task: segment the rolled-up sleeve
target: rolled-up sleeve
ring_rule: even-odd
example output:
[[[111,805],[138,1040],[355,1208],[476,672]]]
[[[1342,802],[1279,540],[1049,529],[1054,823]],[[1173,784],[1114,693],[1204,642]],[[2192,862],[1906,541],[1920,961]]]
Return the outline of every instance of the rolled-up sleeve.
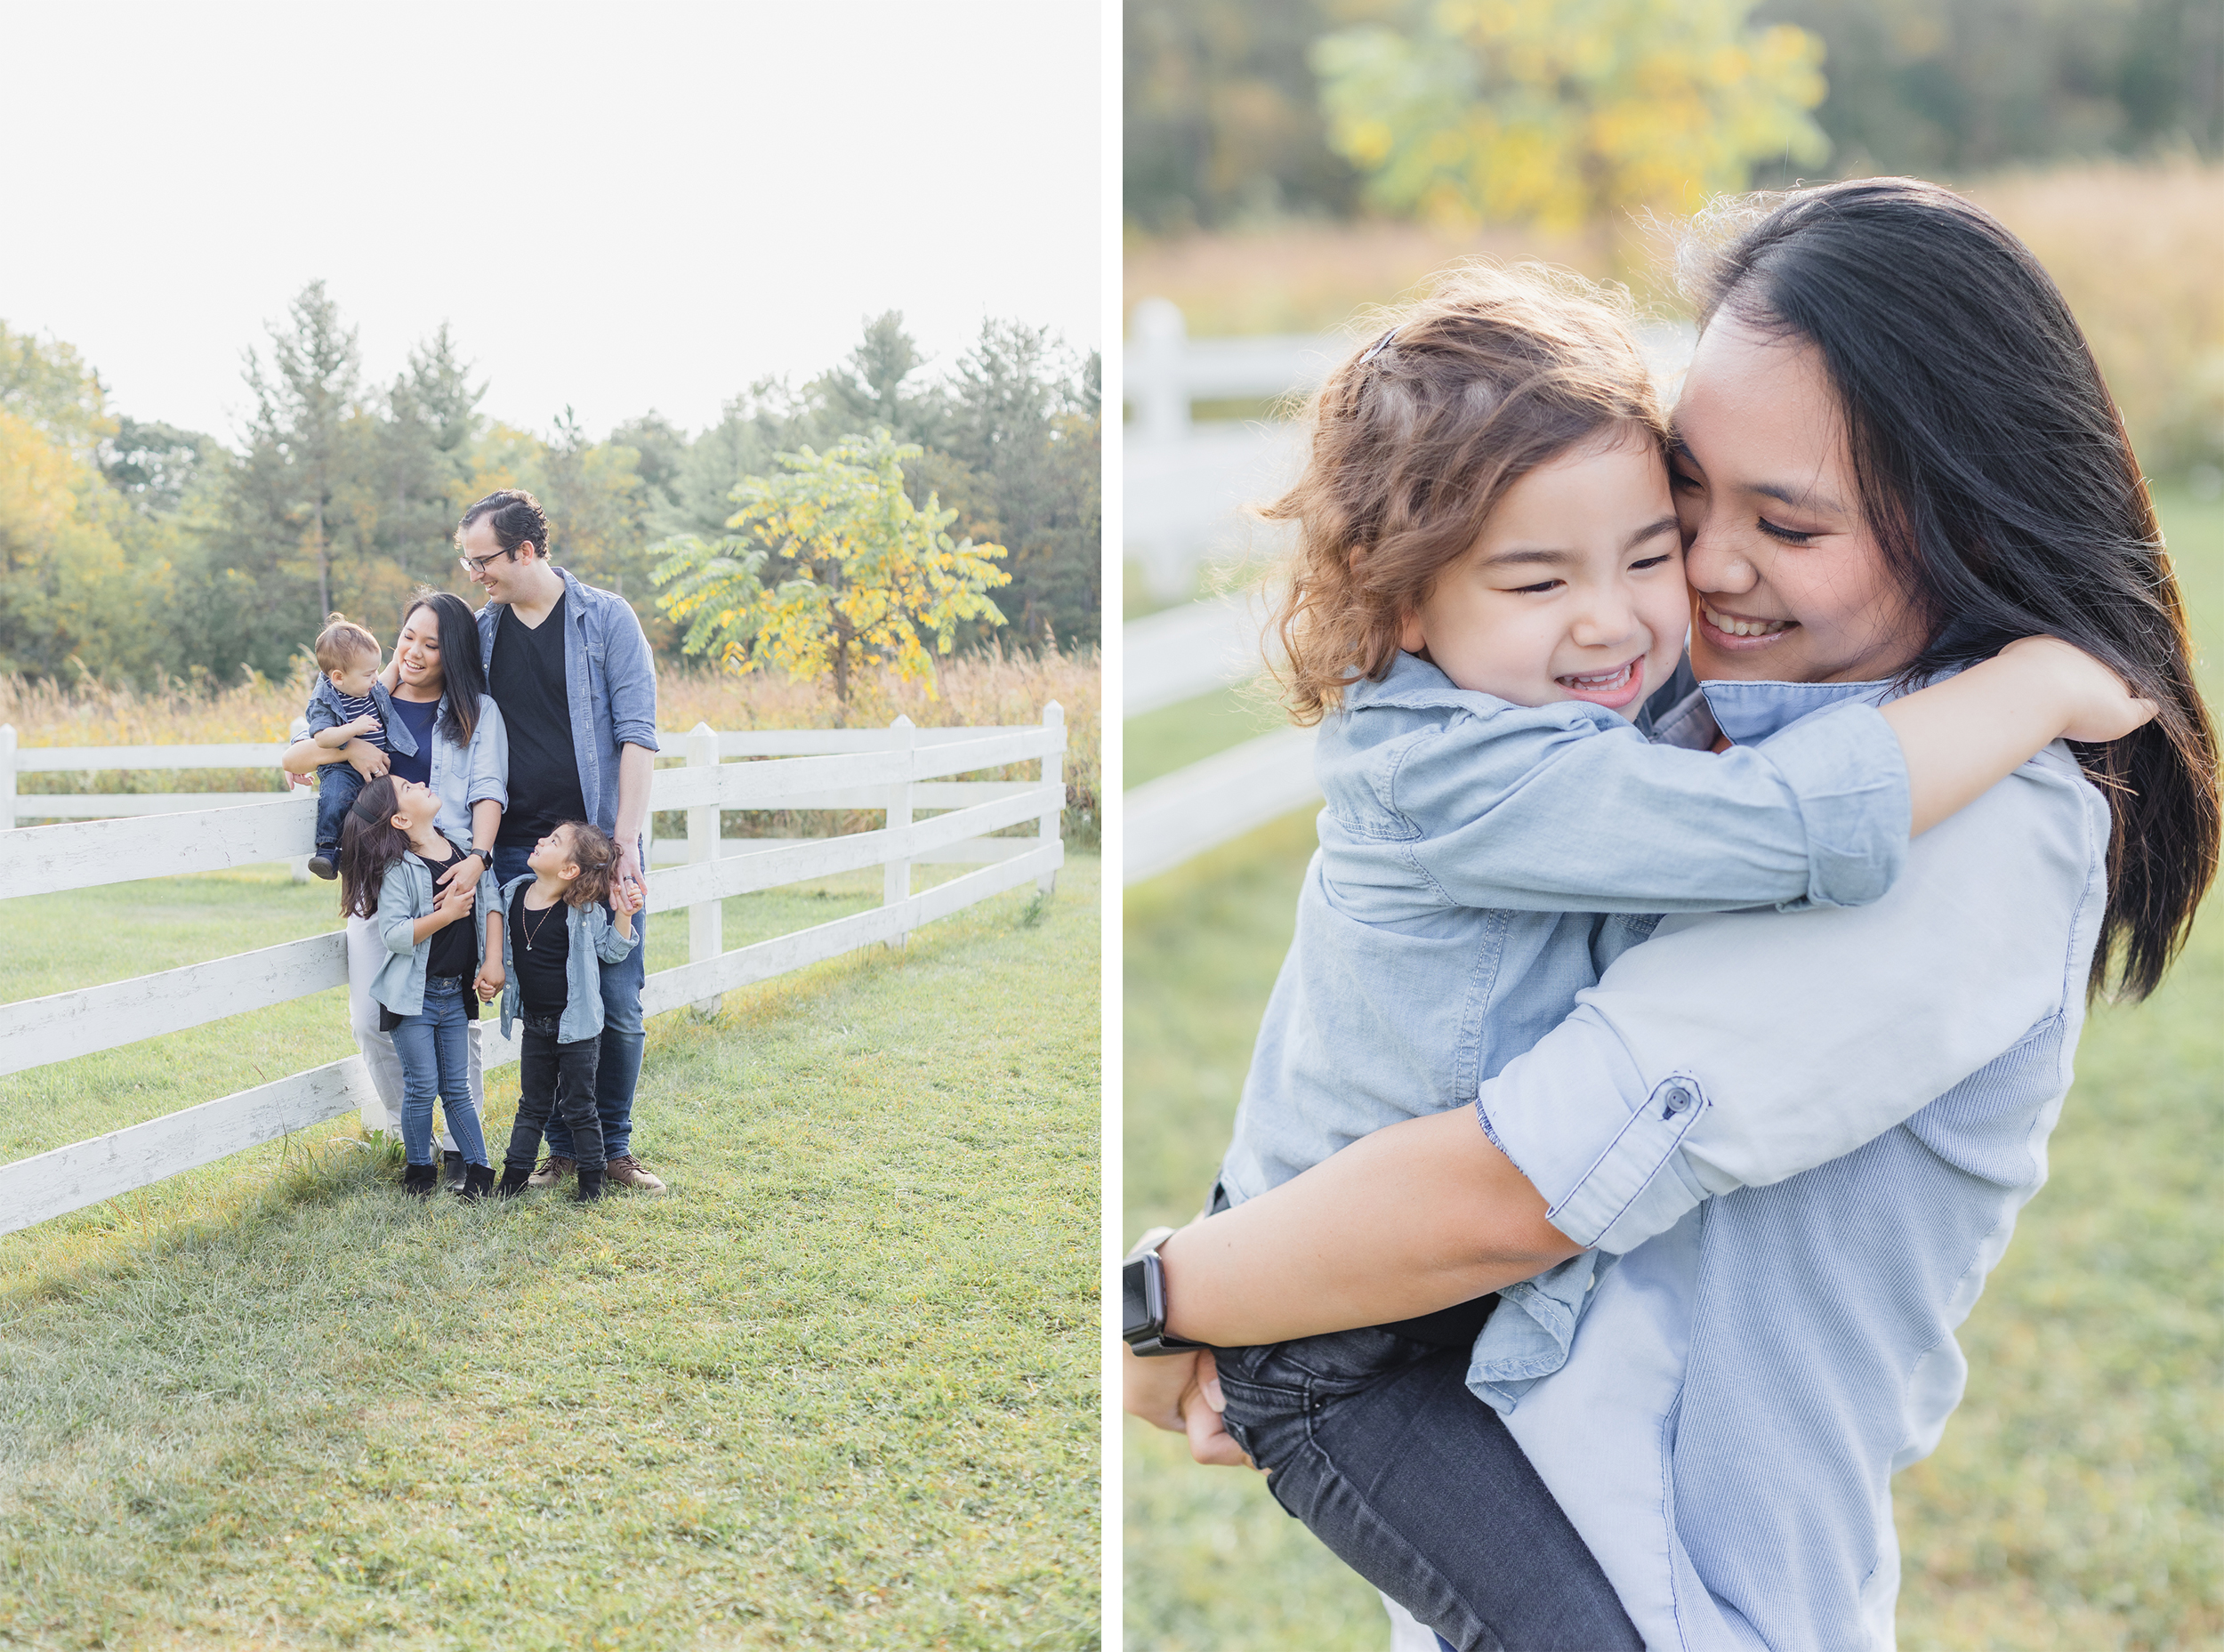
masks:
[[[492,800],[506,810],[509,803],[506,785],[508,757],[506,727],[497,705],[489,696],[480,697],[479,713],[469,750],[469,777],[465,802],[467,810],[479,802]]]
[[[377,921],[383,940],[390,952],[400,957],[413,955],[416,945],[413,933],[415,916],[412,909],[410,874],[407,864],[399,860],[388,867],[382,882],[378,906]]]
[[[633,745],[657,752],[657,689],[653,657],[637,616],[622,599],[612,598],[607,606],[604,667],[609,691],[613,745]]]
[[[1550,1221],[1575,1243],[1621,1253],[1664,1230],[1704,1197],[1769,1183],[1842,1156],[1895,1126],[2076,1003],[2100,915],[2093,875],[2106,829],[2105,808],[2081,780],[2027,768],[1916,842],[1901,880],[1872,906],[1782,914],[1738,913],[1665,921],[1653,939],[1620,956],[1567,1019],[1481,1088],[1475,1107],[1490,1136],[1548,1200]]]
[[[1857,906],[1878,899],[1898,876],[1908,850],[1910,807],[1905,758],[1896,736],[1873,706],[1849,703],[1809,715],[1766,741],[1715,754],[1647,743],[1632,730],[1598,728],[1570,715],[1565,724],[1495,732],[1486,724],[1458,725],[1400,752],[1385,785],[1389,804],[1413,831],[1406,848],[1417,870],[1458,906],[1535,910],[1698,912],[1775,905],[1785,910]],[[1456,759],[1449,746],[1480,735],[1476,760]]]

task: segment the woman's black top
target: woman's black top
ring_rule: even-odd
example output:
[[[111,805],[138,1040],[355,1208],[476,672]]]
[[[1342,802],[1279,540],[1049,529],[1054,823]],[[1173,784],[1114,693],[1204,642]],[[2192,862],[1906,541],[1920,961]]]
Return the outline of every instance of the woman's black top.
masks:
[[[439,706],[439,701],[417,702],[390,696],[397,714],[407,728],[418,748],[415,755],[406,755],[397,748],[389,749],[390,773],[398,779],[430,785],[432,731]]]
[[[522,1007],[528,1014],[560,1014],[568,1004],[568,925],[566,904],[560,901],[539,912],[527,909],[526,898],[533,884],[522,882],[512,896],[507,920],[510,926],[512,959],[514,965]]]
[[[585,818],[564,667],[568,592],[536,628],[525,626],[510,605],[502,606],[489,666],[489,691],[502,713],[508,743],[507,803],[496,840],[497,847],[529,848],[557,825]]]

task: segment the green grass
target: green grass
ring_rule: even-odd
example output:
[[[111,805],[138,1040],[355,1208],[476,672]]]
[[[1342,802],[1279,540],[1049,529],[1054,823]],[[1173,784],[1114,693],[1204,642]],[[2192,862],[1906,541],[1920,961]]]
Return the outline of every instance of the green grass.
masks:
[[[2150,1003],[2097,1011],[2078,1050],[2076,1083],[2051,1145],[2051,1173],[1960,1337],[1972,1364],[1969,1391],[1938,1453],[1895,1482],[1905,1572],[1898,1628],[1903,1652],[2078,1652],[2104,1647],[2176,1652],[2224,1644],[2224,1207],[2211,1189],[2224,1143],[2224,896],[2197,924],[2190,950]],[[1223,1145],[1261,1010],[1288,939],[1311,828],[1299,816],[1129,892],[1125,922],[1125,1232],[1195,1213]],[[1135,1651],[1382,1648],[1388,1632],[1375,1595],[1278,1509],[1253,1474],[1191,1466],[1180,1440],[1127,1421],[1124,1580],[1127,1645]],[[2224,689],[2224,505],[2172,494],[2162,500],[2212,697]]]
[[[1130,788],[1188,765],[1213,753],[1285,726],[1287,720],[1271,703],[1242,688],[1231,687],[1126,720],[1124,724],[1123,784]]]
[[[904,953],[874,947],[728,996],[716,1020],[654,1019],[636,1111],[636,1143],[673,1191],[583,1207],[544,1195],[499,1207],[404,1202],[391,1152],[359,1144],[345,1121],[0,1241],[0,1643],[60,1647],[1094,1647],[1097,1643],[1096,1157],[1099,1124],[1097,863],[1074,857],[1049,903],[1017,890],[914,932]],[[326,928],[330,894],[253,872],[12,905],[2,990],[12,999]],[[5,1156],[189,1102],[346,1051],[337,994],[11,1079],[0,1100]],[[727,944],[842,914],[878,899],[858,878],[728,905]],[[686,925],[669,914],[651,931],[651,968],[681,960]],[[489,1078],[488,1115],[497,1142],[515,1106],[514,1068]]]

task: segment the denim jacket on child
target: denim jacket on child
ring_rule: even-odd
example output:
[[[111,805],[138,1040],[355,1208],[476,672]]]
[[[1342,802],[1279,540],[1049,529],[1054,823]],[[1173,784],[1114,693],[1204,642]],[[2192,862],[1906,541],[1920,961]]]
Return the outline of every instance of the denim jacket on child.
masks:
[[[375,1001],[398,1015],[414,1015],[422,1011],[431,937],[420,941],[411,939],[415,920],[432,913],[436,899],[434,874],[415,851],[407,851],[386,868],[372,921],[377,924],[389,954],[372,980],[370,993]],[[470,924],[476,930],[475,950],[484,961],[483,910],[482,905],[455,922]],[[490,872],[482,874],[479,887],[482,901],[493,878]],[[449,839],[459,856],[470,853],[468,842]]]
[[[615,963],[626,958],[639,940],[639,933],[630,937],[618,934],[608,907],[597,901],[584,907],[565,902],[568,949],[566,976],[567,1003],[558,1025],[558,1043],[571,1043],[599,1036],[605,1027],[600,978],[597,962]],[[510,913],[514,891],[536,877],[528,872],[513,878],[499,890],[497,909],[503,917],[503,949],[505,977],[501,1015],[502,1033],[508,1038],[514,1020],[522,1013]]]
[[[1314,763],[1326,802],[1300,900],[1294,936],[1263,1019],[1220,1180],[1231,1205],[1261,1194],[1384,1125],[1473,1103],[1480,1085],[1559,1023],[1616,955],[1646,938],[1662,913],[1865,905],[1885,893],[1907,853],[1911,800],[1898,737],[1872,705],[1844,704],[1811,716],[1763,742],[1716,753],[1647,738],[1616,712],[1579,701],[1529,708],[1458,688],[1433,665],[1400,652],[1382,681],[1356,681],[1320,729]],[[1591,1252],[1502,1295],[1543,1318],[1579,1312],[1593,1260]]]
[[[374,677],[369,694],[388,749],[407,757],[417,753],[416,741],[406,724],[396,715],[391,699],[383,685]],[[305,714],[309,737],[340,726],[350,719],[343,715],[338,691],[327,675],[318,674],[312,688]]]

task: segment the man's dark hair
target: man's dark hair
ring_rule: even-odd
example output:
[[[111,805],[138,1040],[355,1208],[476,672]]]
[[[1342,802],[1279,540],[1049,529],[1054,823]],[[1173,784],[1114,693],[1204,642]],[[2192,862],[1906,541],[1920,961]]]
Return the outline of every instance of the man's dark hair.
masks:
[[[503,489],[491,494],[469,506],[458,525],[459,535],[482,518],[488,519],[502,551],[513,553],[528,543],[544,559],[547,554],[547,520],[542,506],[531,493],[520,489]]]

